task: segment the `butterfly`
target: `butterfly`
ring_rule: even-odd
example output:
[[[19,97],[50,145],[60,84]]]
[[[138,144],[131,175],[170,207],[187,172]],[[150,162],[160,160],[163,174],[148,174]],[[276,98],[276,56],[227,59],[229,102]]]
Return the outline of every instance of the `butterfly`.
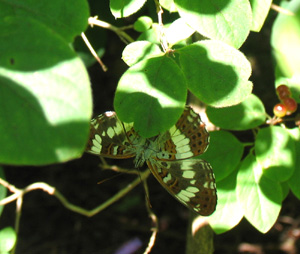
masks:
[[[115,112],[111,111],[106,112],[91,120],[90,135],[86,151],[92,154],[109,158],[120,159],[135,157],[134,161],[136,169],[141,167],[145,162],[155,177],[159,182],[170,194],[187,207],[201,215],[207,216],[213,213],[216,207],[217,199],[215,180],[212,168],[209,163],[201,159],[192,159],[192,158],[205,152],[209,143],[209,135],[199,115],[190,107],[186,106],[181,116],[175,125],[166,132],[150,138],[145,138],[141,136],[135,131],[132,123],[123,123],[117,116]]]

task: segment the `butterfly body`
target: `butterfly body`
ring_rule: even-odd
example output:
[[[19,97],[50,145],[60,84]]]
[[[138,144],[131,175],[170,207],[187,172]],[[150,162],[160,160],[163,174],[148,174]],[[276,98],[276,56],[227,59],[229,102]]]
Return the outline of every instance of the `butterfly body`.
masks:
[[[99,116],[91,121],[91,132],[87,150],[90,153],[110,158],[130,158],[135,156],[134,162],[136,167],[141,167],[145,162],[153,174],[163,187],[173,196],[182,203],[193,210],[202,215],[210,215],[215,209],[217,198],[216,193],[215,180],[210,164],[203,160],[199,159],[190,159],[193,157],[203,153],[207,149],[209,141],[209,135],[199,115],[194,112],[190,107],[186,107],[182,115],[175,125],[166,132],[150,138],[145,138],[141,136],[134,130],[133,125],[121,122],[118,118],[115,112],[107,112]]]

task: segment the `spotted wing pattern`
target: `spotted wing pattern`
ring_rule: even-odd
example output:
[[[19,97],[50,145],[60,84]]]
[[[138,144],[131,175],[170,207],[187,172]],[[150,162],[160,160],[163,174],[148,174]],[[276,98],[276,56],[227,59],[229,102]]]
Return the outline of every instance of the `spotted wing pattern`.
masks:
[[[157,155],[157,159],[164,160],[174,160],[185,159],[193,157],[201,154],[205,152],[208,146],[209,142],[209,135],[205,127],[205,125],[201,120],[200,116],[196,113],[190,107],[186,107],[183,113],[177,123],[173,126],[161,137],[163,144],[161,151]]]
[[[215,210],[217,199],[214,175],[210,164],[203,160],[199,159],[185,159],[187,160],[167,161],[147,161],[147,164],[153,174],[163,187],[173,196],[183,204],[189,208],[202,215],[207,216],[211,214]]]
[[[129,145],[130,143],[127,136],[133,129],[131,125],[124,125],[118,118],[115,112],[109,111],[91,120],[90,131],[90,138],[86,150],[90,153],[97,155],[101,155],[105,157],[112,158],[119,158],[123,159],[133,157],[136,155],[134,149],[128,149],[131,147]]]
[[[128,158],[136,156],[135,161],[138,167],[145,161],[153,174],[160,183],[167,191],[184,205],[202,215],[207,216],[211,214],[215,209],[217,201],[216,189],[214,175],[211,167],[209,163],[200,159],[189,159],[205,152],[209,143],[209,135],[199,115],[194,112],[190,107],[186,107],[178,122],[166,132],[157,136],[147,139],[140,137],[134,130],[132,125],[122,123],[118,118],[114,112],[107,112],[92,120],[90,138],[87,149],[88,152],[110,158]]]

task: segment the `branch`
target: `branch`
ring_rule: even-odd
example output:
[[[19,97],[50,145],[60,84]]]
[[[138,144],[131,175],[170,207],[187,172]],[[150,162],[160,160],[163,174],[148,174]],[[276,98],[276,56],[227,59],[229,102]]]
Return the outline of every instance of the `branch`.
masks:
[[[46,192],[51,195],[55,196],[62,204],[64,206],[68,209],[74,212],[81,214],[85,216],[90,217],[100,212],[109,206],[117,201],[124,196],[140,183],[140,182],[145,180],[149,176],[150,172],[149,170],[146,170],[140,174],[134,181],[129,184],[108,200],[102,204],[91,210],[88,210],[78,206],[71,203],[55,188],[47,184],[48,183],[40,182],[34,183],[28,186],[23,189],[18,189],[4,180],[0,178],[0,184],[6,187],[11,191],[13,190],[15,193],[8,197],[0,200],[0,205],[4,205],[16,200],[22,204],[21,200],[22,200],[24,195],[30,191],[40,189]]]
[[[146,180],[144,180],[143,183],[145,191],[146,199],[145,197],[146,207],[150,218],[151,218],[153,225],[152,229],[151,227],[152,234],[149,240],[148,245],[146,249],[143,254],[149,254],[151,251],[155,243],[158,230],[159,226],[158,219],[155,213],[152,211],[151,206],[149,199],[149,193],[148,186]]]
[[[125,44],[130,44],[128,43],[134,42],[134,39],[128,35],[128,34],[124,32],[122,28],[119,28],[112,25],[106,22],[100,20],[99,21],[97,16],[93,17],[90,17],[88,20],[89,26],[90,24],[92,28],[95,25],[100,27],[108,29],[116,33]]]

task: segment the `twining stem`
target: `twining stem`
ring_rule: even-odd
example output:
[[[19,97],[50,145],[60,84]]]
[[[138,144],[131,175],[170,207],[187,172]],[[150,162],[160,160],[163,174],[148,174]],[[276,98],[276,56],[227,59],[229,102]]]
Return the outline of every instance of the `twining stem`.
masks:
[[[60,192],[53,187],[47,184],[48,183],[38,182],[30,185],[23,189],[18,189],[8,183],[4,180],[0,178],[0,184],[6,186],[10,186],[10,190],[14,188],[17,192],[8,197],[0,201],[0,205],[4,205],[16,200],[18,201],[20,205],[17,209],[17,213],[19,212],[22,204],[23,196],[27,193],[33,190],[40,189],[56,197],[62,204],[64,206],[68,209],[74,212],[81,214],[85,216],[90,217],[102,211],[109,206],[124,196],[139,184],[140,182],[145,180],[149,176],[150,172],[149,170],[144,170],[146,171],[140,173],[140,174],[136,179],[121,190],[108,200],[95,208],[91,210],[88,210],[70,203]]]
[[[16,208],[15,231],[18,235],[21,216],[23,200],[24,195],[29,192],[35,190],[39,189],[44,191],[51,195],[55,196],[62,204],[63,206],[72,211],[88,217],[90,217],[102,211],[106,208],[120,199],[124,196],[134,188],[142,181],[146,186],[146,179],[150,174],[150,170],[145,170],[144,172],[140,172],[139,176],[133,181],[121,190],[108,200],[95,208],[91,210],[88,210],[78,206],[71,203],[55,188],[43,182],[37,182],[29,185],[23,189],[19,189],[14,186],[6,181],[0,177],[0,184],[10,190],[13,194],[1,200],[0,201],[0,205],[5,205],[16,200]],[[157,229],[157,223],[154,223],[156,226],[151,238],[150,237],[150,242],[153,242],[154,232],[156,236]],[[152,212],[150,217],[152,220],[157,222],[156,216]],[[15,245],[10,254],[14,254],[16,249]]]

